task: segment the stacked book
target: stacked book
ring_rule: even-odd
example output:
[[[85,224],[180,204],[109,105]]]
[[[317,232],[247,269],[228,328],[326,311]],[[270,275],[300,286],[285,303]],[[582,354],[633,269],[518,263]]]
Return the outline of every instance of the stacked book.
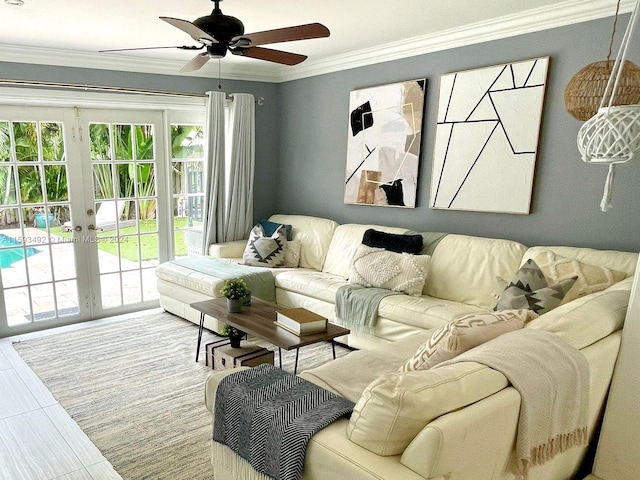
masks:
[[[327,319],[308,310],[303,308],[292,308],[280,310],[276,312],[276,325],[285,329],[297,335],[303,335],[315,333],[327,330]]]

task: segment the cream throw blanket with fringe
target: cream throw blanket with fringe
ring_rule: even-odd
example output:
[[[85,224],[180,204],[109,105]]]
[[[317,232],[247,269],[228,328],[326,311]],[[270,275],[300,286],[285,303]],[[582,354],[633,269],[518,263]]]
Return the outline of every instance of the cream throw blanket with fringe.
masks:
[[[589,369],[587,361],[581,353],[551,332],[526,328],[505,334],[432,368],[463,361],[473,361],[487,366],[504,374],[521,396],[520,412],[517,431],[515,472],[518,479],[528,480],[529,467],[543,464],[555,456],[573,447],[586,445],[588,441],[588,431]]]

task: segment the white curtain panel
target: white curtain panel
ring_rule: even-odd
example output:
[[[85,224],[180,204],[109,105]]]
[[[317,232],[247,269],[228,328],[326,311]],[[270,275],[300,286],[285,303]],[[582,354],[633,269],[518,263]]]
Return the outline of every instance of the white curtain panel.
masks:
[[[224,167],[225,159],[225,110],[226,94],[222,92],[207,92],[208,96],[205,129],[206,140],[205,149],[205,169],[204,176],[205,180],[203,221],[204,227],[202,242],[202,255],[207,255],[210,244],[224,241],[225,223],[225,207],[224,203],[225,195]]]
[[[255,158],[255,100],[252,94],[233,94],[229,115],[231,145],[227,218],[225,230],[225,241],[232,241],[246,238],[253,225],[253,205]]]

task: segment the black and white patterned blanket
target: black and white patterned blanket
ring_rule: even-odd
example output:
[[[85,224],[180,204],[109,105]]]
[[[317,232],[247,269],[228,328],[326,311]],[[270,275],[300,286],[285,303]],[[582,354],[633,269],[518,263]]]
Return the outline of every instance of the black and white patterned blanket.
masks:
[[[263,364],[251,369],[235,372],[223,379],[217,388],[214,414],[213,440],[227,446],[247,461],[257,471],[279,480],[297,480],[301,477],[307,444],[313,434],[338,419],[351,414],[354,403],[301,378],[268,364]]]

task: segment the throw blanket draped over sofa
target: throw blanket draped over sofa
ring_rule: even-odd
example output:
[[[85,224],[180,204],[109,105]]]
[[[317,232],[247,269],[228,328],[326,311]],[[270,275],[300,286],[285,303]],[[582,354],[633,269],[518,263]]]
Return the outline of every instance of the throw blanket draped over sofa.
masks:
[[[250,370],[241,370],[225,378],[217,389],[213,435],[213,441],[226,445],[243,458],[257,471],[279,480],[299,480],[302,471],[307,443],[313,434],[335,420],[351,413],[354,403],[301,378],[268,364],[262,364]]]
[[[516,472],[519,478],[528,479],[529,467],[543,464],[570,448],[587,444],[587,432],[589,392],[589,367],[584,355],[550,332],[531,329],[524,329],[508,333],[437,365],[435,369],[457,362],[478,362],[504,374],[511,384],[519,393],[521,398],[516,445]]]

